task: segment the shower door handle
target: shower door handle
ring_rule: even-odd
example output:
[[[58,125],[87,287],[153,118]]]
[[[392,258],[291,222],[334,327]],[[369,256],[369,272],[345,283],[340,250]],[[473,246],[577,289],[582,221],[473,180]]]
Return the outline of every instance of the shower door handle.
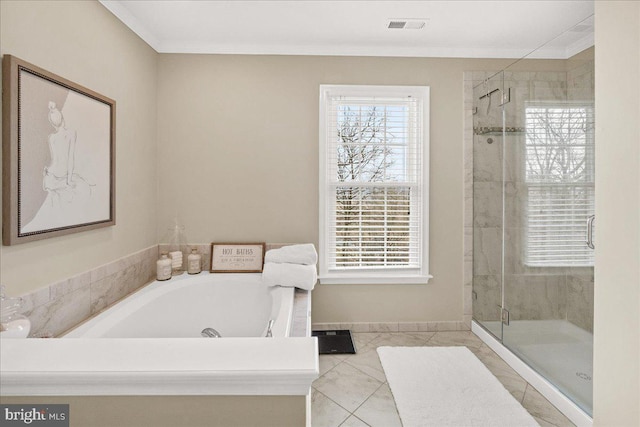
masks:
[[[587,246],[591,249],[595,248],[593,241],[593,224],[595,219],[595,215],[592,215],[587,218],[587,223],[586,242]]]

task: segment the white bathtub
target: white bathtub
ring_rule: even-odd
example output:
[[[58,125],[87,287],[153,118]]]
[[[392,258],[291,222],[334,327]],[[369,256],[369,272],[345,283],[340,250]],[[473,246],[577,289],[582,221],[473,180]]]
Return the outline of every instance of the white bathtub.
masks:
[[[224,337],[265,337],[269,320],[274,320],[272,331],[273,337],[288,337],[291,325],[294,293],[294,288],[268,287],[263,285],[260,274],[211,274],[205,272],[193,276],[184,274],[167,281],[154,282],[68,333],[62,338],[200,338],[202,329],[213,328]]]
[[[0,347],[0,387],[3,396],[133,396],[180,395],[235,396],[242,395],[309,396],[310,385],[318,375],[318,357],[317,340],[313,337],[290,337],[294,295],[294,288],[266,288],[261,282],[261,274],[202,274],[194,276],[183,275],[164,282],[154,282],[73,330],[61,339],[6,339]],[[199,332],[208,327],[216,329],[224,338],[202,338]],[[272,339],[264,337],[269,319],[274,319]]]

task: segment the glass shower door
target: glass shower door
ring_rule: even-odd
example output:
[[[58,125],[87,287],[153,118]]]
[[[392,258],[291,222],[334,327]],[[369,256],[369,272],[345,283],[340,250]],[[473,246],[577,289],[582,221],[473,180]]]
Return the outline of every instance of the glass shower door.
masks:
[[[503,230],[503,152],[504,126],[502,100],[504,93],[504,73],[500,72],[475,83],[473,95],[474,104],[473,121],[474,132],[473,145],[473,268],[473,319],[499,339],[502,337],[501,308],[503,304],[502,276],[503,260],[502,252]]]
[[[511,102],[504,105],[505,131],[504,135],[503,232],[503,305],[509,320],[503,323],[502,343],[544,377],[590,415],[592,404],[593,270],[594,252],[586,243],[587,220],[594,212],[594,120],[592,83],[594,62],[586,60],[574,71],[525,72],[506,70],[504,83],[511,93]]]

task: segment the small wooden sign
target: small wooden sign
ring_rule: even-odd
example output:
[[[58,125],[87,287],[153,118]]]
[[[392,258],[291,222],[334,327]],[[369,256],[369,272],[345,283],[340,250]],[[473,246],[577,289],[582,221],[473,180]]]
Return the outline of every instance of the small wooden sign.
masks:
[[[265,243],[211,243],[211,264],[210,273],[259,273],[263,270],[265,247]]]

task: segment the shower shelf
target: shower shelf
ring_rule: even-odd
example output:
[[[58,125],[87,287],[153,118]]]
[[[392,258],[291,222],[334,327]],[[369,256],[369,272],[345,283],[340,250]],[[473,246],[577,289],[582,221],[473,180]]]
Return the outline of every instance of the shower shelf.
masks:
[[[520,134],[525,132],[525,128],[521,127],[504,127],[506,128],[498,127],[476,127],[473,129],[475,135],[500,135],[504,133],[516,134]]]

